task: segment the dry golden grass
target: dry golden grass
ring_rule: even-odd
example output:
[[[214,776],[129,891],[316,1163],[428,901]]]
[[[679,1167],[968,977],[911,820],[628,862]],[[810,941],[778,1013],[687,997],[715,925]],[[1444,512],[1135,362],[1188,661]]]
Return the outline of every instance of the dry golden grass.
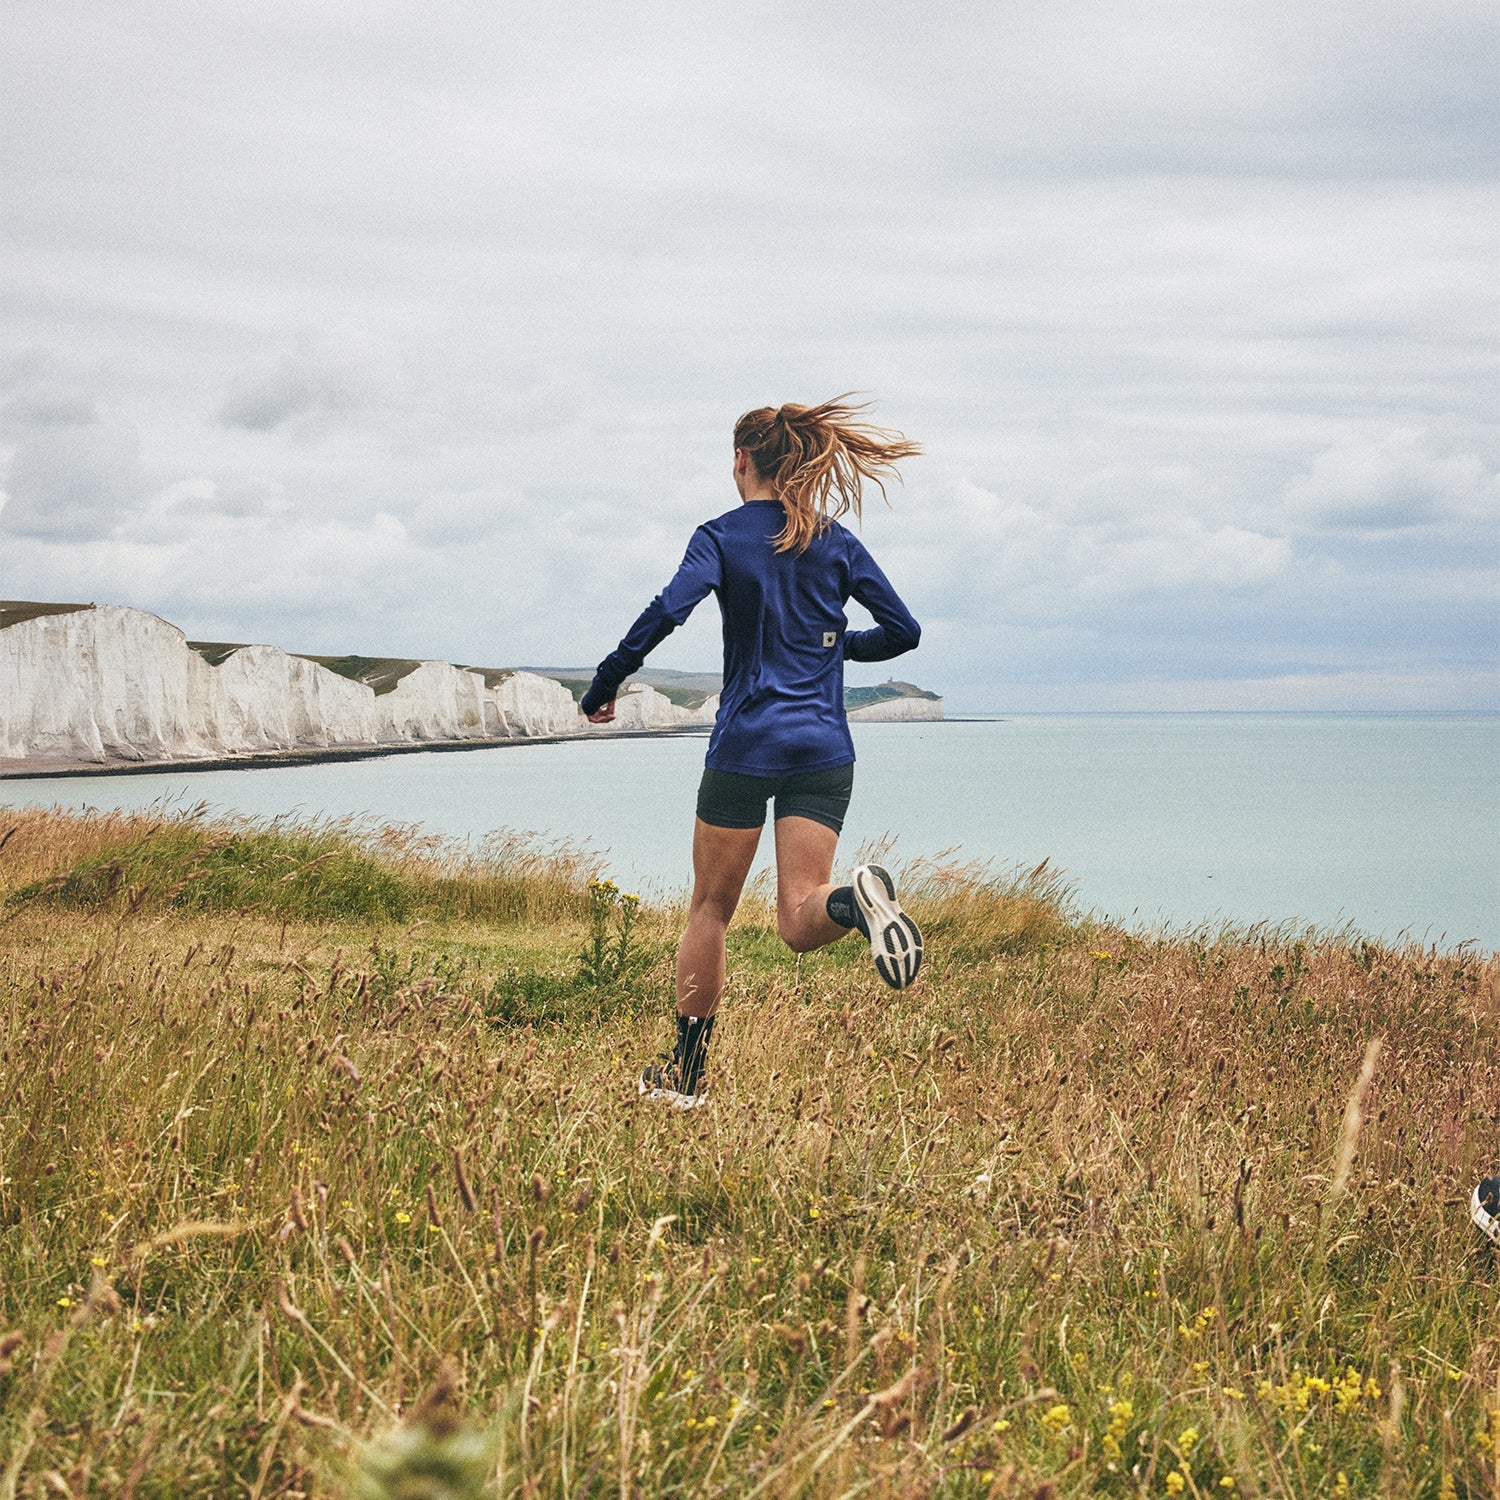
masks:
[[[923,983],[899,997],[879,987],[852,941],[794,963],[754,901],[731,936],[732,982],[711,1064],[711,1105],[682,1116],[637,1101],[632,1070],[666,1040],[672,911],[644,911],[633,941],[647,963],[600,987],[571,983],[588,931],[587,863],[539,857],[520,844],[468,863],[414,833],[278,826],[251,850],[262,862],[326,839],[389,875],[407,905],[399,922],[338,916],[336,891],[296,875],[310,909],[259,906],[264,882],[205,907],[170,894],[196,856],[141,818],[13,814],[0,824],[0,896],[44,884],[2,912],[0,983],[0,1500],[12,1495],[277,1496],[347,1494],[349,1456],[373,1434],[362,1494],[398,1493],[391,1471],[438,1454],[458,1477],[477,1452],[494,1495],[1488,1495],[1496,1485],[1500,1395],[1495,1268],[1468,1228],[1462,1198],[1497,1153],[1495,976],[1473,957],[1282,933],[1127,935],[1070,919],[1045,871],[1015,883],[979,870],[911,869],[907,883],[933,941]],[[113,886],[54,882],[149,836],[172,856],[123,862]],[[394,1428],[435,1380],[469,1425]],[[192,848],[220,845],[235,831],[199,815]]]

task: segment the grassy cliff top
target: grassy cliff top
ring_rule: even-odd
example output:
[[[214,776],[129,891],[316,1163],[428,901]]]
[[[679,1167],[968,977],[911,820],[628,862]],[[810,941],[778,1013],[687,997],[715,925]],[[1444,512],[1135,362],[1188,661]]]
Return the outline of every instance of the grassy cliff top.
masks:
[[[67,614],[95,608],[94,604],[54,603],[14,600],[0,600],[0,629],[44,616]]]
[[[684,1116],[639,1101],[633,1071],[667,1040],[681,903],[633,904],[580,852],[507,837],[457,851],[411,828],[215,819],[200,809],[177,817],[10,811],[0,827],[0,1478],[18,1494],[349,1496],[340,1465],[405,1411],[413,1423],[366,1456],[363,1494],[417,1493],[418,1468],[446,1465],[457,1497],[504,1469],[487,1494],[800,1496],[1481,1495],[1495,1484],[1495,1269],[1465,1221],[1468,1186],[1495,1162],[1496,977],[1473,956],[1278,929],[1131,932],[1083,917],[1054,873],[920,864],[896,870],[930,945],[919,986],[899,995],[878,984],[857,938],[794,960],[777,939],[773,893],[756,885],[730,929],[730,985],[711,1053],[707,1106]]]
[[[341,676],[363,683],[372,688],[377,697],[392,692],[399,682],[422,664],[419,659],[375,658],[354,654],[335,656],[295,653],[304,659],[323,666]]]
[[[845,688],[845,703],[847,708],[852,709],[905,698],[913,698],[931,701],[940,701],[941,695],[905,682],[890,679],[884,683],[869,687]]]

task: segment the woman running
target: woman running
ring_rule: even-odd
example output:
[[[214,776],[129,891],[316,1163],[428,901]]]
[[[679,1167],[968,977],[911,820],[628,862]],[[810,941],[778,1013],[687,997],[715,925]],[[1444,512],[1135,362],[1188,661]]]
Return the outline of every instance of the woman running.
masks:
[[[835,519],[846,512],[862,515],[862,484],[896,476],[897,462],[921,452],[918,443],[859,420],[865,408],[841,397],[816,406],[786,405],[749,411],[735,425],[733,475],[742,504],[696,529],[678,572],[600,666],[580,706],[592,723],[609,723],[620,686],[711,591],[719,596],[724,638],[723,689],[697,799],[690,915],[676,960],[677,1042],[669,1061],[643,1069],[640,1093],[685,1109],[699,1103],[705,1057],[726,980],[726,933],[753,860],[770,799],[774,799],[779,933],[794,953],[817,950],[856,929],[868,940],[880,979],[898,990],[912,983],[922,960],[921,932],[899,905],[891,876],[877,865],[860,866],[846,887],[830,883],[834,852],[852,790],[855,754],[844,710],[843,661],[881,661],[916,648],[921,630],[859,539]],[[877,621],[870,630],[849,632],[843,606],[852,597]]]

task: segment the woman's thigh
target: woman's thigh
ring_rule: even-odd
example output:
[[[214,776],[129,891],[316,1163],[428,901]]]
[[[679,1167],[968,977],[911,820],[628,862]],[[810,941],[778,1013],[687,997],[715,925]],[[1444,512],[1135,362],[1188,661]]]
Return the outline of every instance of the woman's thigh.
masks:
[[[778,908],[789,913],[799,907],[811,892],[829,883],[839,834],[823,823],[799,816],[786,816],[776,819],[775,826]]]
[[[698,817],[695,821],[693,844],[694,882],[691,908],[695,910],[706,907],[727,923],[734,913],[755,855],[761,832],[761,828],[727,828],[708,823]]]

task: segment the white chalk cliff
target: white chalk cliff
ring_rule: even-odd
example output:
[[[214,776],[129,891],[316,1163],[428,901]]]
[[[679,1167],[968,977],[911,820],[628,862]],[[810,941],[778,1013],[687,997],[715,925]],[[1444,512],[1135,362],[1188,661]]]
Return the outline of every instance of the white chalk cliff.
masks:
[[[275,646],[239,646],[212,653],[218,664],[189,645],[183,632],[155,616],[133,608],[102,606],[39,614],[0,625],[0,759],[87,762],[191,760],[283,751],[611,732],[585,722],[569,689],[553,679],[522,671],[487,673],[438,661],[417,663],[385,693]],[[695,709],[681,707],[649,686],[637,684],[620,694],[614,730],[670,729],[712,724],[719,702],[714,696]]]
[[[944,716],[944,703],[942,697],[902,696],[887,699],[859,707],[851,707],[846,711],[849,722],[897,722],[943,720]]]

